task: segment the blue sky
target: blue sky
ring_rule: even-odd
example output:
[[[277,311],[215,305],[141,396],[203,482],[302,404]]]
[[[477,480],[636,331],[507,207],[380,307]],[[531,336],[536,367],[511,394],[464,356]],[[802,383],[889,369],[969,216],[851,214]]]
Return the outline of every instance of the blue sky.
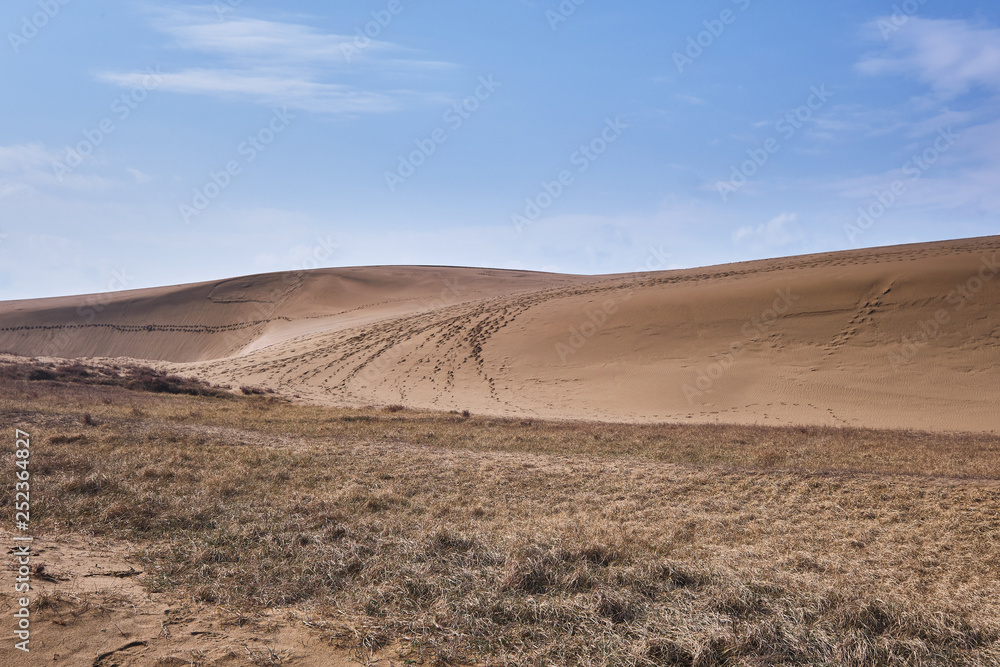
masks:
[[[788,0],[733,0],[609,3],[596,0],[370,1],[347,2],[226,0],[205,4],[87,0],[11,0],[1,7],[0,82],[0,300],[107,291],[319,266],[439,264],[593,273],[675,268],[809,252],[996,234],[1000,215],[1000,9],[994,2],[943,1],[801,3]]]

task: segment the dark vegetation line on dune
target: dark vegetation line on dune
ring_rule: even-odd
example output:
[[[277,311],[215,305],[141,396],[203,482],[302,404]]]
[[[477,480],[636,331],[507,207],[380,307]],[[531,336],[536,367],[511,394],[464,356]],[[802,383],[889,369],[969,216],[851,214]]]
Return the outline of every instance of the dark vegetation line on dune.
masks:
[[[46,331],[70,329],[99,328],[106,328],[126,333],[159,332],[206,333],[215,333],[248,328],[280,320],[292,322],[290,318],[281,316],[268,319],[214,326],[206,325],[160,324],[129,325],[106,323],[75,323],[71,325],[41,325],[10,327],[0,327],[0,331],[17,331],[40,330]]]

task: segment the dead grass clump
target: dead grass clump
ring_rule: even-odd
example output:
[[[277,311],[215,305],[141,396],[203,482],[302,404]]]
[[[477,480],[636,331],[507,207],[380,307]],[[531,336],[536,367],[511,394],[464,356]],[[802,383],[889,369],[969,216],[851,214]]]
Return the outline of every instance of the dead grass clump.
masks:
[[[631,588],[648,597],[654,598],[664,592],[668,592],[678,589],[688,589],[693,592],[701,591],[712,582],[712,574],[675,562],[658,560],[653,562],[648,561],[625,566],[616,571],[613,581],[616,588]]]
[[[434,533],[426,540],[425,553],[431,556],[447,558],[451,556],[467,554],[476,550],[480,546],[475,539],[459,535],[447,530],[441,530]]]
[[[602,592],[595,609],[598,614],[616,624],[625,623],[635,620],[639,613],[639,605],[634,604],[631,600],[620,594],[612,592]]]
[[[286,660],[292,657],[291,651],[287,650],[277,652],[270,647],[252,648],[244,646],[249,664],[270,667],[284,665]]]
[[[543,548],[538,545],[533,545],[508,559],[501,588],[536,595],[551,593],[579,593],[593,590],[600,579],[606,579],[606,574],[599,575],[598,571],[607,568],[613,561],[610,550],[604,547],[590,546],[582,550],[568,550],[562,547]]]
[[[931,614],[905,601],[889,597],[879,597],[862,600],[850,600],[837,606],[833,619],[835,626],[846,634],[888,638],[911,643],[916,641],[927,646],[940,646],[955,649],[973,649],[985,647],[997,642],[1000,636],[996,629],[988,629],[976,625],[960,615]]]
[[[110,607],[121,606],[130,602],[125,596],[113,591],[87,592],[73,592],[57,589],[52,591],[42,591],[31,597],[30,607],[38,619],[52,620],[56,625],[64,626],[71,624],[77,619],[89,614],[104,615]]]
[[[535,550],[534,553],[526,553],[515,559],[510,563],[502,585],[504,589],[518,591],[532,595],[542,595],[559,586],[561,577],[567,573],[562,566],[561,559],[550,552]]]
[[[684,667],[692,667],[695,663],[695,649],[684,645],[676,640],[665,638],[646,639],[642,649],[636,657],[636,662],[643,664]]]
[[[584,547],[577,551],[577,557],[590,563],[604,567],[608,566],[621,558],[617,550],[602,544],[594,544]]]
[[[51,381],[57,379],[57,375],[50,370],[43,368],[35,368],[30,371],[28,375],[28,380],[33,381]]]
[[[66,493],[83,496],[93,496],[98,494],[105,495],[111,493],[119,488],[119,480],[107,472],[101,471],[95,471],[85,475],[78,475],[71,478],[62,485],[62,490]]]
[[[31,461],[31,473],[40,477],[54,477],[64,479],[85,480],[94,469],[94,462],[88,454],[87,447],[88,439],[80,434],[71,436],[54,436],[44,446],[35,449]]]
[[[196,396],[227,397],[229,394],[224,388],[213,386],[200,380],[170,375],[151,369],[139,367],[129,368],[130,377],[125,378],[124,386],[130,390],[157,393],[178,394]]]

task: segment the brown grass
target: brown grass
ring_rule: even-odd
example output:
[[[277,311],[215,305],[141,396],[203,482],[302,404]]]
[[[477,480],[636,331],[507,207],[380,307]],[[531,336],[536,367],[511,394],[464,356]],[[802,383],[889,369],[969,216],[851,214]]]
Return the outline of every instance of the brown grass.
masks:
[[[220,387],[213,386],[199,380],[171,375],[146,367],[131,365],[88,365],[78,362],[32,362],[24,363],[8,361],[0,364],[0,382],[8,383],[27,380],[40,383],[43,388],[51,385],[43,383],[66,383],[102,386],[118,386],[137,391],[222,397],[228,395],[228,391]]]
[[[0,369],[4,422],[33,432],[32,520],[43,530],[97,534],[133,542],[145,563],[146,584],[155,590],[183,591],[199,601],[245,611],[284,605],[323,614],[345,613],[368,648],[401,642],[430,663],[649,665],[1000,665],[1000,616],[995,592],[1000,581],[1000,508],[997,442],[984,436],[827,429],[561,423],[375,409],[341,410],[292,405],[274,397],[221,397],[140,393],[119,384],[83,384],[71,378],[28,380],[32,368]],[[12,502],[10,485],[0,489],[2,503]]]

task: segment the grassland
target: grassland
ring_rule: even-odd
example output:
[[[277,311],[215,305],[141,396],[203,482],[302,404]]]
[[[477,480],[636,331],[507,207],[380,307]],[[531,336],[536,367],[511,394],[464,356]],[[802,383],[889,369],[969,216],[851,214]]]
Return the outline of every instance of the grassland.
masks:
[[[292,404],[273,396],[226,391],[137,369],[86,370],[12,362],[0,365],[0,412],[6,427],[30,428],[34,434],[32,515],[37,531],[93,535],[125,543],[144,565],[146,586],[245,614],[278,607],[307,610],[318,619],[347,619],[363,649],[397,644],[409,659],[425,664],[604,665],[1000,665],[1000,467],[1000,442],[985,435],[842,429],[605,424],[498,419],[384,408],[344,410]],[[334,644],[344,640],[319,620],[315,628]],[[12,507],[13,486],[4,484],[0,501]],[[13,468],[8,447],[3,468]]]

